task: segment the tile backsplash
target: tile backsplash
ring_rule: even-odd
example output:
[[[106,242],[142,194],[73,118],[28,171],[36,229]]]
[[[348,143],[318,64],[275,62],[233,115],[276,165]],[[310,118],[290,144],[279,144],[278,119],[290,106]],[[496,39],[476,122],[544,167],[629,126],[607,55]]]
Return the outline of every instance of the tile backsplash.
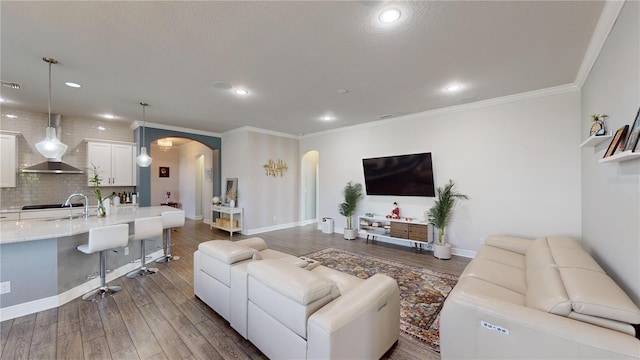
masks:
[[[87,174],[49,174],[25,173],[17,172],[17,186],[13,188],[0,188],[0,209],[18,208],[27,205],[62,203],[71,193],[80,192],[88,196],[90,204],[97,204],[92,187],[87,185]],[[133,142],[133,132],[127,123],[121,123],[105,120],[90,120],[62,116],[62,132],[61,141],[69,146],[62,159],[65,163],[86,171],[87,165],[87,147],[85,139],[94,139]],[[34,145],[44,138],[48,120],[47,114],[12,109],[4,106],[0,110],[0,130],[11,131],[21,133],[16,137],[17,143],[17,163],[19,169],[46,161],[44,157],[37,152]],[[105,187],[102,191],[104,195],[114,192],[133,192],[135,187]],[[8,113],[16,116],[11,118],[7,117]],[[99,131],[99,126],[106,129]]]

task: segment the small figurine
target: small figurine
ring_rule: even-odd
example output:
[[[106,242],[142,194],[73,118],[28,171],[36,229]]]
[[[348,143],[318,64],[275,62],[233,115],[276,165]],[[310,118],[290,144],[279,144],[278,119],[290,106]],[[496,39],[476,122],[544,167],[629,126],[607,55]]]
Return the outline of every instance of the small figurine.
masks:
[[[400,210],[398,207],[397,201],[393,203],[393,208],[390,215],[387,215],[386,218],[397,219],[401,218],[400,217]]]

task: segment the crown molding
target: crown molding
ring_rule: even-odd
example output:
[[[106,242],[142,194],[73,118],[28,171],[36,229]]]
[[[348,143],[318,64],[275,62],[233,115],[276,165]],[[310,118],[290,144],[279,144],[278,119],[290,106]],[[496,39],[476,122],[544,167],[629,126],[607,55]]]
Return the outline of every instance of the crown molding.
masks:
[[[625,0],[608,0],[605,4],[597,24],[582,62],[575,79],[574,82],[580,89],[583,86],[601,51],[625,3]]]
[[[218,133],[200,130],[193,129],[174,126],[147,122],[145,124],[145,128],[151,128],[167,130],[199,135],[215,137],[222,137],[222,134]],[[130,129],[134,130],[142,126],[142,122],[137,120],[130,124]]]
[[[222,135],[229,135],[234,133],[245,132],[254,132],[263,134],[289,138],[294,139],[299,139],[300,136],[269,130],[264,129],[250,126],[243,126],[223,133]]]

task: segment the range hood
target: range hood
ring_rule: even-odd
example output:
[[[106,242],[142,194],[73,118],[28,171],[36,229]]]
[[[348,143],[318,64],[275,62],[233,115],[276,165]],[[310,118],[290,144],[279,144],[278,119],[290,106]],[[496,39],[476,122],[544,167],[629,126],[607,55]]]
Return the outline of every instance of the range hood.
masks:
[[[70,165],[65,163],[60,159],[49,159],[49,160],[20,170],[24,173],[42,173],[65,174],[82,174],[83,171]],[[51,114],[51,126],[56,129],[56,135],[59,140],[62,133],[62,116],[58,114]]]

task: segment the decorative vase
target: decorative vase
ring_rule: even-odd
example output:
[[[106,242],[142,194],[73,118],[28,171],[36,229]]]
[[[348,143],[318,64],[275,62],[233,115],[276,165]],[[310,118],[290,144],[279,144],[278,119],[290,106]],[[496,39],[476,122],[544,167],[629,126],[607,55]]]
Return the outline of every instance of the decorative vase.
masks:
[[[106,215],[106,209],[102,200],[100,200],[98,204],[98,216],[101,217],[105,217]]]

